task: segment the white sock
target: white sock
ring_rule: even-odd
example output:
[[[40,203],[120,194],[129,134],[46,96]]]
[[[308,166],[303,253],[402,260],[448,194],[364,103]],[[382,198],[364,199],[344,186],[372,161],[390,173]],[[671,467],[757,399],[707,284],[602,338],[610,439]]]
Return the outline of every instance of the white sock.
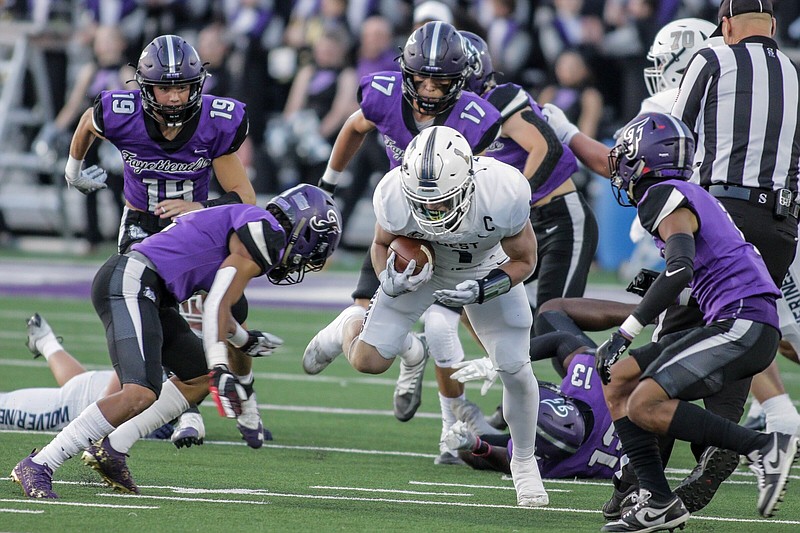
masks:
[[[358,305],[352,305],[344,310],[333,321],[317,334],[317,338],[324,352],[335,354],[344,353],[343,345],[344,339],[344,326],[352,319],[357,318],[363,320],[367,310]]]
[[[110,445],[117,451],[121,453],[127,453],[136,442],[164,424],[176,418],[189,408],[189,404],[180,391],[171,381],[165,381],[162,386],[162,391],[157,400],[146,410],[122,424],[115,430],[108,435]]]
[[[788,394],[783,394],[764,401],[762,405],[764,411],[766,415],[767,432],[779,432],[793,435],[797,430],[800,425],[800,415],[791,400]]]
[[[753,398],[749,409],[747,413],[746,418],[756,418],[762,414],[763,410],[762,406],[757,399]]]
[[[248,374],[244,375],[242,375],[234,374],[238,380],[240,384],[245,386],[253,384],[254,380],[254,374],[251,370]]]
[[[112,432],[114,428],[105,418],[95,402],[90,405],[74,420],[66,427],[46,446],[32,459],[36,464],[47,464],[52,470],[56,470],[68,459],[75,456],[83,450],[89,447],[92,443],[101,439]]]
[[[416,335],[412,333],[409,333],[406,338],[402,347],[399,357],[407,366],[413,366],[419,363],[424,358],[424,348],[422,343]]]
[[[445,434],[456,421],[456,416],[452,408],[453,400],[463,400],[466,396],[463,394],[457,398],[448,398],[439,393],[439,399],[442,418],[442,422],[443,434]]]
[[[520,370],[513,374],[500,371],[499,375],[503,383],[503,415],[507,423],[514,445],[513,453],[521,462],[531,458],[534,452],[536,428],[538,416],[539,396],[538,383],[532,371],[530,364],[526,363]]]
[[[52,332],[51,332],[42,338],[37,340],[35,344],[40,353],[44,356],[45,360],[49,360],[51,356],[57,352],[64,351],[64,349],[62,345]]]

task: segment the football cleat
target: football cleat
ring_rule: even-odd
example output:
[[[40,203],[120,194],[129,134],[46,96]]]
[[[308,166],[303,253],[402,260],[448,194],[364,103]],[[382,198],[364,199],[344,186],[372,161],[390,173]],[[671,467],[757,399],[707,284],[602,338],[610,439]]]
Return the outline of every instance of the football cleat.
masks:
[[[174,430],[170,438],[173,443],[177,448],[190,447],[193,445],[202,445],[204,441],[205,433],[204,421],[196,407],[189,409],[179,416],[175,425]]]
[[[517,497],[517,505],[525,507],[542,507],[549,504],[549,498],[547,493],[544,488],[540,472],[535,457],[531,457],[528,461],[520,461],[512,455],[510,464],[510,468],[516,491]]]
[[[754,416],[748,416],[742,424],[743,427],[756,431],[761,432],[765,431],[767,426],[766,415],[766,411],[761,411],[758,415]]]
[[[161,426],[150,433],[144,437],[144,439],[161,440],[171,439],[170,438],[174,431],[174,426],[170,423],[166,423]]]
[[[395,417],[400,421],[405,422],[413,418],[421,403],[422,386],[424,373],[429,354],[424,335],[420,334],[418,337],[423,346],[423,357],[416,365],[408,366],[401,358],[400,372],[396,384],[393,400],[393,409]]]
[[[43,355],[36,346],[36,342],[43,339],[49,335],[53,335],[53,331],[47,322],[39,313],[36,313],[27,320],[27,340],[26,345],[33,355],[34,359],[42,356]],[[61,338],[58,338],[60,343]]]
[[[242,403],[242,414],[237,419],[237,428],[249,447],[256,449],[262,447],[264,440],[272,440],[272,434],[264,427],[258,410],[256,396],[254,392]]]
[[[502,431],[507,429],[507,424],[503,416],[502,404],[498,406],[493,414],[486,418],[488,424],[498,430]]]
[[[447,450],[441,452],[434,460],[434,464],[439,465],[466,465],[466,463],[461,459]]]
[[[29,456],[18,463],[11,472],[11,479],[22,487],[23,493],[30,498],[48,498],[53,499],[58,497],[52,490],[52,481],[53,471],[47,464],[41,465],[32,461],[38,450],[34,449]]]
[[[651,493],[645,489],[640,489],[635,498],[635,505],[623,514],[620,519],[606,524],[601,528],[601,532],[637,532],[642,533],[658,531],[672,531],[676,529],[683,529],[690,516],[689,512],[680,499],[674,495],[666,504],[657,504],[651,501]]]
[[[86,450],[82,453],[82,461],[88,466],[98,472],[105,482],[110,486],[119,492],[128,493],[139,494],[139,489],[135,483],[126,463],[127,454],[121,453],[112,448],[107,438],[104,438],[93,444]]]
[[[305,349],[302,362],[304,371],[310,375],[315,375],[321,372],[337,357],[342,353],[342,331],[344,324],[354,313],[351,306],[343,311],[329,324],[314,336]]]
[[[463,399],[454,399],[452,403],[452,409],[457,419],[464,422],[471,432],[477,435],[491,435],[502,434],[503,432],[495,428],[489,424],[478,406],[469,400]]]
[[[768,444],[761,448],[752,452],[748,456],[751,461],[750,468],[757,476],[759,493],[758,502],[758,512],[765,517],[771,517],[777,509],[778,504],[782,501],[785,494],[788,477],[792,465],[798,458],[798,437],[780,433],[772,433]]]
[[[612,497],[602,506],[602,512],[605,519],[611,521],[620,519],[622,515],[634,505],[639,489],[638,485],[630,485],[626,490],[621,491],[614,486]]]
[[[703,453],[694,469],[676,488],[674,492],[683,502],[689,512],[694,513],[702,509],[708,505],[722,482],[726,480],[736,469],[739,463],[739,454],[733,451],[709,446]]]

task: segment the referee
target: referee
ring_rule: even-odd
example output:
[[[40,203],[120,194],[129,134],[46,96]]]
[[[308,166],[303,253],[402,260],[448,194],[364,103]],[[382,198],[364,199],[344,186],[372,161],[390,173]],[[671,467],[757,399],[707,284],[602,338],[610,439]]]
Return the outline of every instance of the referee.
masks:
[[[695,54],[686,69],[671,114],[684,122],[694,131],[697,141],[693,181],[703,186],[722,203],[745,238],[759,250],[774,282],[779,287],[795,255],[798,223],[798,159],[800,155],[800,102],[798,98],[800,83],[797,67],[778,47],[773,38],[776,26],[771,0],[723,0],[718,13],[719,26],[711,37],[722,37],[724,44],[703,48]],[[719,485],[736,467],[739,458],[727,450],[707,449],[695,470],[675,491],[695,511],[708,503]],[[721,392],[703,401],[709,410],[736,422],[740,419],[750,386],[750,378],[724,386]],[[690,306],[670,308],[664,318],[662,335],[684,329],[694,320],[701,320],[698,308]]]

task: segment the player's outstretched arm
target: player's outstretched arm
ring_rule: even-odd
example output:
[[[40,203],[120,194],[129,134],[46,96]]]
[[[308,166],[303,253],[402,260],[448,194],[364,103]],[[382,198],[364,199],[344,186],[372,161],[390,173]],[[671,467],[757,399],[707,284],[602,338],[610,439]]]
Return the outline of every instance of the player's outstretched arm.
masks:
[[[324,190],[333,193],[342,173],[360,148],[367,133],[376,127],[374,123],[365,118],[362,111],[358,110],[351,115],[345,122],[335,140],[326,170],[319,182],[319,186]]]

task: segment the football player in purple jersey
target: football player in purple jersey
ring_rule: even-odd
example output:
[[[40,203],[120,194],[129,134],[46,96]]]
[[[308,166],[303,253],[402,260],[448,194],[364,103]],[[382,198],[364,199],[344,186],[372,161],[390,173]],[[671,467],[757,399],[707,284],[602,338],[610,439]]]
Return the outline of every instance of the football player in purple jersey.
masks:
[[[250,280],[265,274],[273,284],[299,284],[306,273],[320,270],[338,245],[341,235],[341,215],[330,195],[314,186],[300,185],[279,195],[267,204],[266,209],[244,204],[223,205],[178,216],[170,227],[134,245],[127,254],[111,256],[96,275],[92,287],[92,302],[105,327],[111,358],[123,389],[91,404],[38,453],[33,453],[14,468],[12,478],[21,485],[26,496],[34,498],[57,498],[52,489],[53,471],[86,448],[82,459],[115,488],[137,494],[138,490],[125,461],[127,449],[120,450],[114,440],[130,444],[183,412],[191,401],[200,402],[210,390],[221,415],[236,417],[247,394],[229,368],[228,343],[257,356],[265,341],[242,327],[233,317],[232,310]],[[162,347],[172,344],[183,346],[202,345],[185,320],[169,321],[159,310],[173,307],[199,290],[207,291],[203,315],[204,357],[198,360],[187,350],[176,356]],[[162,383],[162,365],[171,369],[176,377]]]
[[[539,381],[539,412],[536,436],[536,455],[543,478],[611,478],[618,467],[622,451],[602,393],[602,384],[595,371],[594,343],[588,344],[570,332],[558,331],[535,337],[531,340],[531,361],[551,358],[564,377],[559,387]],[[513,452],[513,442],[508,434],[502,433],[481,422],[482,416],[474,404],[466,404],[455,409],[462,423],[453,426],[444,439],[449,448],[459,450],[459,457],[474,468],[496,470],[510,474],[510,462]],[[471,361],[452,376],[464,382],[474,379],[486,379],[491,384],[491,362],[486,358]]]
[[[400,71],[381,71],[361,78],[358,96],[360,109],[349,117],[335,141],[326,171],[320,181],[321,188],[333,192],[341,174],[360,147],[367,133],[376,130],[382,135],[391,169],[400,165],[409,141],[427,127],[445,125],[462,133],[476,155],[483,152],[496,138],[500,129],[501,116],[493,106],[473,93],[462,90],[471,70],[466,42],[452,25],[438,21],[427,23],[414,31],[407,40],[400,58]],[[427,349],[423,358],[401,356],[401,369],[394,395],[394,414],[400,421],[408,421],[414,416],[421,402],[421,385],[428,354],[435,360],[442,421],[443,434],[455,420],[450,404],[452,400],[464,396],[463,386],[449,379],[452,364],[463,360],[464,354],[460,342],[453,342],[451,331],[457,331],[459,315],[434,304],[424,316]],[[379,284],[369,253],[364,261],[356,289],[352,295],[355,303],[366,309]],[[461,463],[451,453],[441,449],[436,464]]]
[[[236,203],[255,204],[255,193],[237,153],[248,132],[248,121],[245,105],[235,99],[201,93],[208,74],[194,47],[177,35],[161,35],[144,47],[134,75],[140,90],[102,91],[92,107],[85,111],[73,135],[66,171],[66,181],[84,194],[105,187],[106,171],[96,165],[82,170],[82,161],[95,138],[107,139],[121,152],[123,163],[125,205],[118,238],[119,253],[125,253],[133,244],[163,229],[179,214],[207,207]],[[234,351],[232,366],[251,396],[242,417],[237,420],[237,427],[251,447],[261,447],[264,432],[253,389],[252,360]],[[219,198],[209,200],[208,195],[212,174],[226,192]],[[247,317],[247,302],[243,299],[236,307],[236,318],[243,324]],[[177,310],[164,309],[164,313],[177,314]]]
[[[659,113],[644,113],[628,123],[608,158],[613,190],[620,203],[636,206],[639,220],[664,255],[666,267],[619,329],[596,352],[597,371],[604,383],[604,395],[620,439],[638,479],[640,489],[634,506],[617,520],[607,523],[601,531],[651,531],[681,527],[689,518],[690,512],[668,485],[659,454],[656,435],[665,435],[704,446],[713,446],[747,456],[758,480],[758,511],[764,517],[772,516],[784,495],[788,474],[798,454],[799,437],[775,432],[766,434],[752,431],[689,402],[717,393],[724,384],[751,377],[766,368],[774,359],[780,337],[776,301],[781,295],[756,247],[746,241],[720,202],[699,186],[689,182],[693,169],[694,140],[691,130],[677,118]],[[637,335],[676,299],[689,283],[705,320],[702,326],[663,336],[652,350],[640,351],[625,359],[620,359]]]
[[[528,178],[531,189],[531,220],[539,245],[539,254],[536,272],[525,282],[533,311],[552,298],[583,296],[587,278],[598,243],[597,221],[590,207],[576,187],[571,176],[579,170],[576,157],[567,145],[562,144],[543,116],[539,106],[523,88],[513,83],[497,84],[490,54],[486,42],[474,33],[462,31],[462,35],[472,48],[473,74],[468,78],[465,88],[479,95],[500,111],[502,118],[502,133],[484,154],[514,166]]]

